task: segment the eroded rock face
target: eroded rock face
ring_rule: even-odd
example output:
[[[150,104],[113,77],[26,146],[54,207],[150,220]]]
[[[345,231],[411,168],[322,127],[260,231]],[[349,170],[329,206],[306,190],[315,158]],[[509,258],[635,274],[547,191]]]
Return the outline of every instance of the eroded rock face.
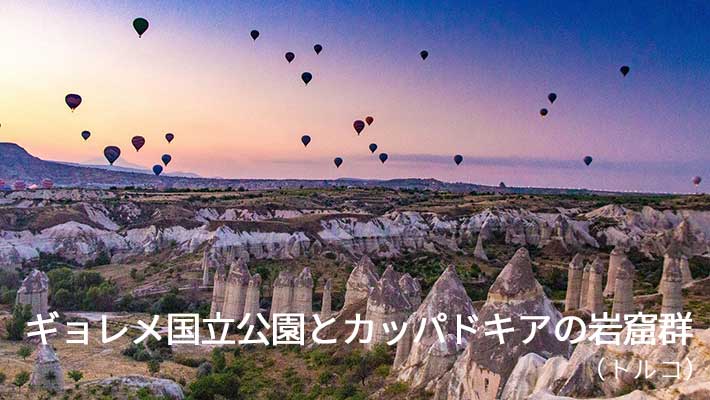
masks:
[[[249,281],[246,293],[244,312],[245,317],[249,314],[248,321],[248,325],[254,325],[257,320],[257,316],[260,312],[260,297],[262,280],[260,274],[257,273],[252,275]]]
[[[414,314],[407,319],[407,333],[397,344],[397,350],[393,369],[397,379],[408,383],[411,387],[418,388],[422,387],[428,390],[433,391],[441,379],[451,368],[459,355],[465,347],[471,334],[463,333],[460,345],[457,341],[456,319],[459,314],[465,323],[469,324],[466,317],[475,315],[472,303],[456,273],[455,268],[451,266],[446,269],[435,283],[427,296]],[[426,321],[426,327],[421,338],[418,342],[414,340],[414,330],[418,330],[421,321]],[[440,337],[431,321],[435,320],[440,321],[444,315],[445,321],[439,323],[442,332]]]
[[[609,261],[608,277],[606,286],[604,290],[604,296],[609,297],[613,296],[615,292],[615,287],[617,274],[624,260],[626,259],[625,250],[622,246],[616,246],[610,254]]]
[[[48,317],[48,304],[49,280],[47,276],[44,272],[34,269],[23,281],[17,293],[16,300],[16,304],[31,306],[32,318],[33,320],[37,319],[37,315],[41,315],[44,319]]]
[[[133,390],[136,391],[145,388],[154,396],[175,400],[183,400],[185,397],[181,386],[177,383],[168,379],[161,379],[138,375],[128,375],[126,376],[114,377],[86,383],[85,386],[92,386],[105,387],[107,386]]]
[[[367,299],[367,306],[366,319],[372,322],[372,339],[364,345],[366,349],[372,349],[376,344],[385,342],[391,339],[397,333],[390,329],[389,333],[385,332],[383,325],[384,323],[388,324],[395,323],[400,330],[403,323],[409,315],[412,309],[411,305],[400,289],[398,275],[390,265],[389,265]]]
[[[59,360],[50,344],[44,345],[40,344],[37,348],[37,354],[34,369],[31,375],[30,385],[37,388],[41,388],[51,392],[62,392],[64,387],[64,377]]]
[[[344,305],[343,309],[362,300],[367,298],[377,284],[378,279],[375,271],[375,267],[371,260],[365,256],[356,264],[348,279],[346,286]]]
[[[415,309],[421,304],[421,287],[418,281],[413,278],[409,273],[405,273],[399,280],[399,286],[401,290],[404,295],[409,301],[412,308]]]
[[[304,314],[305,320],[309,320],[312,316],[312,295],[314,283],[310,269],[306,267],[302,271],[294,280],[293,305],[291,307],[294,313]]]
[[[294,286],[294,276],[288,271],[281,271],[273,284],[272,293],[272,300],[270,312],[270,319],[273,320],[274,314],[290,313],[292,310]]]
[[[321,307],[320,317],[321,321],[326,321],[331,317],[332,313],[332,295],[333,283],[332,279],[328,279],[324,285],[322,298]]]
[[[233,319],[236,321],[241,321],[243,317],[247,291],[251,277],[247,267],[245,259],[240,257],[239,259],[232,263],[226,282],[224,305],[222,311],[223,317]]]
[[[444,398],[451,400],[478,399],[495,399],[499,397],[520,356],[532,352],[547,357],[559,355],[567,356],[571,349],[569,342],[560,342],[554,335],[554,328],[561,316],[546,296],[540,284],[535,280],[530,259],[526,249],[520,248],[499,275],[489,291],[488,298],[478,315],[480,321],[493,321],[496,313],[502,318],[511,318],[511,322],[504,327],[512,327],[516,330],[505,335],[505,344],[501,345],[497,336],[484,336],[484,329],[478,329],[471,339],[466,349],[456,362],[447,380],[442,380],[445,390],[436,392],[447,394]],[[536,332],[535,338],[527,344],[522,343],[528,334],[529,321],[521,321],[520,316],[546,316],[550,318],[548,326]]]
[[[211,306],[210,313],[210,318],[215,319],[218,312],[221,314],[223,309],[225,296],[226,286],[227,274],[223,265],[219,263],[215,271],[213,282],[213,290]]]
[[[580,308],[581,300],[584,296],[582,293],[582,284],[584,264],[584,257],[578,253],[573,258],[569,264],[568,273],[568,281],[565,302],[565,311],[571,311]]]

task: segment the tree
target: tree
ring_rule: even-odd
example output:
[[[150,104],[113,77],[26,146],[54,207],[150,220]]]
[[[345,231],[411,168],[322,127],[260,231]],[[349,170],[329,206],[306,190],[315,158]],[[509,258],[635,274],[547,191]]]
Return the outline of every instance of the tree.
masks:
[[[13,310],[12,317],[7,321],[5,325],[7,333],[7,339],[13,341],[21,341],[24,337],[25,325],[31,318],[31,306],[27,305],[21,305],[17,304]]]
[[[152,359],[147,362],[148,371],[152,376],[160,371],[160,364],[157,360],[153,359]]]
[[[17,355],[21,357],[24,360],[32,354],[32,349],[28,346],[24,345],[22,346],[21,346],[17,352]]]
[[[19,388],[23,386],[29,381],[30,377],[30,376],[29,372],[25,371],[20,371],[15,377],[13,384]]]
[[[78,387],[78,381],[82,379],[83,378],[83,374],[81,371],[77,370],[70,370],[72,371],[68,371],[68,375],[75,383],[75,387]]]

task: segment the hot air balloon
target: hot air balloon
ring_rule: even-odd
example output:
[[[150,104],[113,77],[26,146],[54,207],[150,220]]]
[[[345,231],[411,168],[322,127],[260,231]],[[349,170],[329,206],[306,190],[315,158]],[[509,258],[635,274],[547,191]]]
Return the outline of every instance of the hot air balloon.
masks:
[[[702,178],[700,176],[696,176],[692,178],[692,183],[697,187],[702,182]]]
[[[144,146],[145,142],[145,138],[141,136],[134,136],[131,141],[134,148],[138,151]]]
[[[162,155],[161,159],[164,165],[166,166],[171,162],[172,158],[169,154],[166,154]]]
[[[111,165],[118,159],[121,153],[121,149],[115,146],[107,146],[104,150],[104,155]]]
[[[152,168],[153,173],[157,176],[159,176],[163,171],[163,167],[160,165],[155,164]]]
[[[295,54],[292,52],[286,52],[285,54],[285,58],[289,64],[290,63],[295,59]]]
[[[388,158],[388,154],[386,153],[380,153],[379,156],[380,161],[384,164],[387,160]]]
[[[624,77],[630,72],[630,67],[625,65],[620,67],[620,71]]]
[[[149,22],[144,18],[139,17],[139,18],[134,19],[133,24],[134,29],[135,29],[139,36],[139,39],[142,35],[142,34],[146,32],[149,26]]]
[[[91,135],[91,133],[87,130],[85,130],[81,132],[81,135],[84,140],[88,140],[88,139]]]
[[[339,168],[342,163],[343,163],[343,159],[339,157],[335,157],[337,158],[334,158],[334,163],[337,169],[338,168]]]
[[[175,137],[173,133],[168,133],[165,135],[165,139],[166,139],[168,143],[171,143]]]
[[[422,60],[426,60],[429,54],[427,50],[422,50],[420,53],[420,58],[421,56]]]
[[[323,50],[323,46],[319,44],[315,44],[313,48],[314,48],[315,53],[318,55]]]
[[[82,100],[81,96],[77,94],[67,94],[65,98],[65,101],[69,108],[73,111],[81,104]]]
[[[544,117],[548,114],[548,110],[545,108],[541,108],[539,112],[542,117]]]
[[[41,183],[42,188],[47,189],[52,189],[53,187],[53,181],[50,179],[46,178],[42,180]]]
[[[311,81],[313,77],[311,73],[309,72],[303,72],[301,76],[302,79],[306,86],[310,81]]]
[[[460,165],[463,160],[463,156],[459,154],[458,154],[454,156],[454,162],[457,164],[455,165]]]
[[[311,141],[311,137],[308,135],[304,135],[301,137],[301,141],[303,144],[305,148]]]
[[[25,181],[21,180],[16,180],[13,184],[12,189],[15,191],[23,191],[27,189],[27,185],[26,185]]]
[[[250,33],[251,38],[255,41],[259,36],[260,34],[258,30],[252,30]]]
[[[367,116],[365,120],[368,126],[373,124],[372,123],[374,122],[374,118],[371,116]]]
[[[365,127],[365,122],[364,122],[361,120],[356,120],[353,122],[353,126],[358,135],[360,134]]]
[[[554,93],[549,93],[547,97],[550,103],[553,104],[555,101],[557,97],[556,93],[552,92]]]
[[[377,149],[378,148],[377,144],[373,143],[372,142],[369,146],[369,150],[374,154],[374,153]]]
[[[583,159],[584,163],[588,166],[592,163],[593,159],[591,156],[585,156]]]

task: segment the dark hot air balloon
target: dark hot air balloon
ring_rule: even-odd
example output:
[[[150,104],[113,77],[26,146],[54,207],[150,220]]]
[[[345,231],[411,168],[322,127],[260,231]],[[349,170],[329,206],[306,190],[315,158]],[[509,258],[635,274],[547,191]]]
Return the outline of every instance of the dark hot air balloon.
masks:
[[[139,17],[139,18],[134,19],[133,24],[133,26],[135,30],[138,34],[140,39],[141,35],[146,32],[149,26],[149,22],[144,18]]]
[[[553,104],[557,98],[557,97],[556,93],[549,93],[547,98],[551,104]]]
[[[463,160],[463,156],[459,154],[458,154],[454,156],[454,162],[457,164],[455,165],[460,165]]]
[[[260,34],[258,30],[252,30],[250,33],[251,38],[255,41],[259,36]]]
[[[334,163],[336,167],[337,168],[338,168],[342,165],[343,161],[343,159],[339,157],[335,157],[337,158],[334,158]]]
[[[157,176],[159,176],[163,171],[163,167],[160,165],[154,165],[152,168],[153,173]]]
[[[303,144],[305,148],[311,141],[311,137],[308,135],[304,135],[301,137],[301,141]]]
[[[166,166],[171,162],[172,158],[169,154],[166,154],[162,155],[161,159],[164,165]]]
[[[365,120],[368,126],[373,124],[372,123],[374,122],[374,118],[371,116],[367,116]]]
[[[369,150],[374,154],[374,153],[377,149],[378,148],[377,144],[373,143],[372,142],[369,146]]]
[[[422,60],[426,60],[429,54],[427,50],[422,50],[420,53],[420,58],[421,56]]]
[[[380,161],[384,164],[387,160],[388,158],[388,154],[386,153],[380,153],[379,156]]]
[[[168,143],[170,143],[172,142],[174,138],[174,134],[172,133],[167,133],[165,136],[166,139]]]
[[[630,67],[625,65],[620,67],[620,71],[624,77],[630,72]]]
[[[88,140],[88,139],[91,135],[91,133],[87,130],[85,130],[81,132],[81,135],[84,140]]]
[[[546,108],[542,108],[539,112],[542,117],[544,117],[548,114],[548,110]]]
[[[697,187],[702,182],[702,178],[700,176],[696,176],[692,178],[692,183]]]
[[[52,180],[48,178],[46,178],[42,180],[41,183],[42,188],[47,189],[52,189],[54,184]]]
[[[365,122],[361,120],[356,120],[353,122],[353,126],[358,135],[360,134],[365,127]]]
[[[286,52],[285,54],[285,58],[289,64],[290,63],[295,59],[295,54],[292,52]]]
[[[136,150],[137,151],[138,151],[144,146],[145,142],[145,138],[141,136],[134,136],[131,141],[132,144]]]
[[[303,72],[301,76],[302,79],[306,86],[310,81],[311,81],[313,77],[311,73],[309,72]]]
[[[592,163],[593,159],[591,156],[585,156],[583,159],[584,163],[588,166]]]
[[[65,101],[69,108],[73,111],[81,104],[82,100],[81,96],[77,94],[67,94],[65,97]]]
[[[318,55],[323,50],[323,46],[319,44],[315,44],[313,48],[314,48],[315,53]]]
[[[104,155],[111,165],[118,159],[121,153],[121,149],[115,146],[107,146],[104,150]]]

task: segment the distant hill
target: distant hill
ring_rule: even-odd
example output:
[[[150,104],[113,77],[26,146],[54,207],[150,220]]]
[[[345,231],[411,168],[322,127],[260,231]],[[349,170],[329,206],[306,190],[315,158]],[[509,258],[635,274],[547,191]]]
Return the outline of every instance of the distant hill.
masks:
[[[144,171],[118,167],[92,166],[52,161],[46,161],[31,155],[25,149],[14,143],[0,143],[0,178],[9,183],[19,179],[31,183],[38,183],[43,179],[48,178],[54,181],[55,186],[96,188],[125,187],[129,186],[147,188],[153,187],[168,188],[243,188],[249,190],[289,188],[365,187],[372,187],[460,192],[538,194],[576,194],[593,193],[587,190],[544,188],[524,188],[489,186],[467,183],[450,183],[433,179],[405,178],[386,180],[347,178],[332,180],[268,179],[224,179],[166,175],[157,177]],[[612,192],[593,192],[599,194],[621,194]]]

